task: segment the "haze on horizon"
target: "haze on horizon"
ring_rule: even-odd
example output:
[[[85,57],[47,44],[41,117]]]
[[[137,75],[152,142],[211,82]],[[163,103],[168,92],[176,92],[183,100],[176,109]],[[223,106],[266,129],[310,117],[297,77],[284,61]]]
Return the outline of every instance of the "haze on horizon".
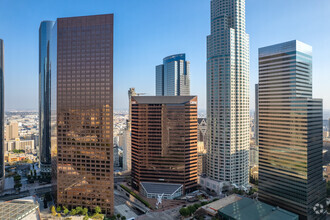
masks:
[[[191,64],[191,95],[198,95],[199,109],[204,112],[206,108],[206,37],[210,32],[210,1],[172,0],[140,0],[128,0],[124,1],[106,0],[93,1],[89,0],[54,0],[46,1],[38,0],[32,1],[0,0],[0,38],[4,40],[5,52],[5,110],[38,110],[38,55],[39,47],[38,42],[40,22],[44,20],[55,20],[59,17],[67,17],[110,13],[114,13],[114,110],[123,110],[128,108],[128,97],[127,92],[130,87],[135,87],[138,93],[155,94],[155,66],[162,63],[163,58],[170,55],[180,53],[186,53],[186,58]],[[313,1],[307,0],[279,0],[275,1],[250,0],[246,2],[246,31],[250,36],[250,109],[254,110],[254,86],[258,79],[258,48],[295,39],[313,46],[313,97],[323,99],[324,110],[330,109],[330,100],[329,91],[330,75],[328,71],[328,66],[330,54],[330,44],[328,44],[330,33],[328,22],[330,18],[330,1],[326,0]]]

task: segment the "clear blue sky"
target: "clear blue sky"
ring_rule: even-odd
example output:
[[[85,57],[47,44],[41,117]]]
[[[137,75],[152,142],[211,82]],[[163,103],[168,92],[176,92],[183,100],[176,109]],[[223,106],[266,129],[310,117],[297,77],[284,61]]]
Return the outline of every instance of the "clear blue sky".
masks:
[[[126,109],[128,104],[127,91],[129,87],[135,87],[138,92],[143,92],[154,96],[155,66],[161,63],[164,57],[176,53],[186,53],[187,58],[191,63],[191,93],[199,96],[199,105],[201,110],[206,109],[206,37],[210,31],[210,21],[209,0],[30,0],[0,0],[0,36],[5,42],[5,102],[7,110],[19,110],[38,109],[38,30],[41,20],[55,20],[59,17],[64,17],[111,13],[115,13],[114,46],[114,109]],[[258,48],[281,42],[297,39],[313,46],[313,85],[314,97],[323,98],[324,102],[324,109],[330,109],[330,24],[330,0],[246,0],[246,17],[247,31],[250,35],[250,59],[251,109],[254,109],[254,85],[258,80],[257,57]]]

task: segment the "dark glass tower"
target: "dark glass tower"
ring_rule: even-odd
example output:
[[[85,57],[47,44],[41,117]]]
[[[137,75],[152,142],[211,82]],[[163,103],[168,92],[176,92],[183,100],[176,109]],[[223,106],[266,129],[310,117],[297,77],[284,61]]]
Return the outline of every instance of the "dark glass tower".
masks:
[[[50,111],[51,107],[51,56],[50,52],[52,31],[55,21],[44,21],[40,24],[39,33],[39,138],[39,148],[40,166],[42,175],[49,176],[51,171],[51,134],[50,127],[51,121],[50,119],[51,113]]]
[[[63,18],[57,19],[57,203],[62,206],[71,207],[80,206],[93,209],[97,206],[101,207],[103,213],[108,215],[113,214],[113,194],[114,190],[113,185],[113,14]]]
[[[4,168],[5,170],[4,157],[4,48],[3,41],[4,40],[0,39],[0,124],[0,140],[1,138],[0,145],[0,191],[2,191],[4,186],[5,177],[5,173]]]

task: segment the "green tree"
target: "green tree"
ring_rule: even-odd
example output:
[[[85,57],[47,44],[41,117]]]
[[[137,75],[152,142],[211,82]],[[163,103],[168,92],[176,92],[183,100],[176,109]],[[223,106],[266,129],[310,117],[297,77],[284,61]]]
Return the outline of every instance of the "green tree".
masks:
[[[83,207],[76,207],[76,210],[77,214],[82,214],[83,209],[81,208]]]
[[[82,213],[82,215],[87,215],[88,211],[88,209],[87,208],[83,208]]]
[[[191,215],[192,214],[196,211],[196,208],[195,207],[191,205],[192,206],[189,206],[187,207]]]
[[[77,213],[76,209],[71,209],[70,215],[76,215]]]
[[[117,219],[119,219],[121,218],[121,214],[117,214],[116,218],[117,216]]]
[[[126,220],[126,218],[127,217],[123,216],[122,215],[121,220]]]
[[[86,214],[83,219],[84,220],[88,220],[89,218],[90,217]]]
[[[65,207],[63,207],[63,212],[66,216],[69,212],[69,210]]]
[[[180,209],[179,212],[182,216],[186,217],[190,215],[190,212],[188,208],[184,208],[184,207]]]
[[[96,214],[102,213],[101,212],[101,208],[98,206],[96,206],[94,210]]]
[[[61,206],[57,206],[57,207],[56,211],[59,212],[61,212]]]

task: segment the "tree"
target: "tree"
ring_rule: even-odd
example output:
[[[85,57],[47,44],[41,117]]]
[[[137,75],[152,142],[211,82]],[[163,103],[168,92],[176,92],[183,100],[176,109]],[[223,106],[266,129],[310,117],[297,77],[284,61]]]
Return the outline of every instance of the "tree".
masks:
[[[87,215],[88,211],[88,209],[87,208],[83,208],[82,213],[82,215]]]
[[[191,215],[192,214],[196,211],[196,208],[195,207],[191,205],[192,206],[189,206],[187,207]]]
[[[90,217],[86,214],[83,219],[84,220],[88,220],[89,218]]]
[[[76,209],[71,209],[70,215],[76,215],[77,213]]]
[[[188,208],[184,208],[184,207],[180,209],[179,212],[182,216],[186,217],[190,215],[190,210],[189,212]]]
[[[61,206],[57,206],[57,207],[56,211],[59,212],[61,212]]]
[[[51,208],[51,212],[53,216],[56,216],[57,212],[56,214],[55,206],[52,206]]]
[[[69,210],[65,207],[63,207],[64,211],[63,211],[66,216],[69,212]]]
[[[126,218],[127,217],[123,216],[122,215],[121,220],[126,220]]]
[[[96,214],[102,213],[101,212],[101,208],[98,206],[96,206],[94,210]]]
[[[82,214],[83,209],[81,208],[83,207],[76,207],[76,210],[77,214]]]
[[[121,218],[121,214],[118,213],[116,217],[118,218],[116,219],[120,219]]]

